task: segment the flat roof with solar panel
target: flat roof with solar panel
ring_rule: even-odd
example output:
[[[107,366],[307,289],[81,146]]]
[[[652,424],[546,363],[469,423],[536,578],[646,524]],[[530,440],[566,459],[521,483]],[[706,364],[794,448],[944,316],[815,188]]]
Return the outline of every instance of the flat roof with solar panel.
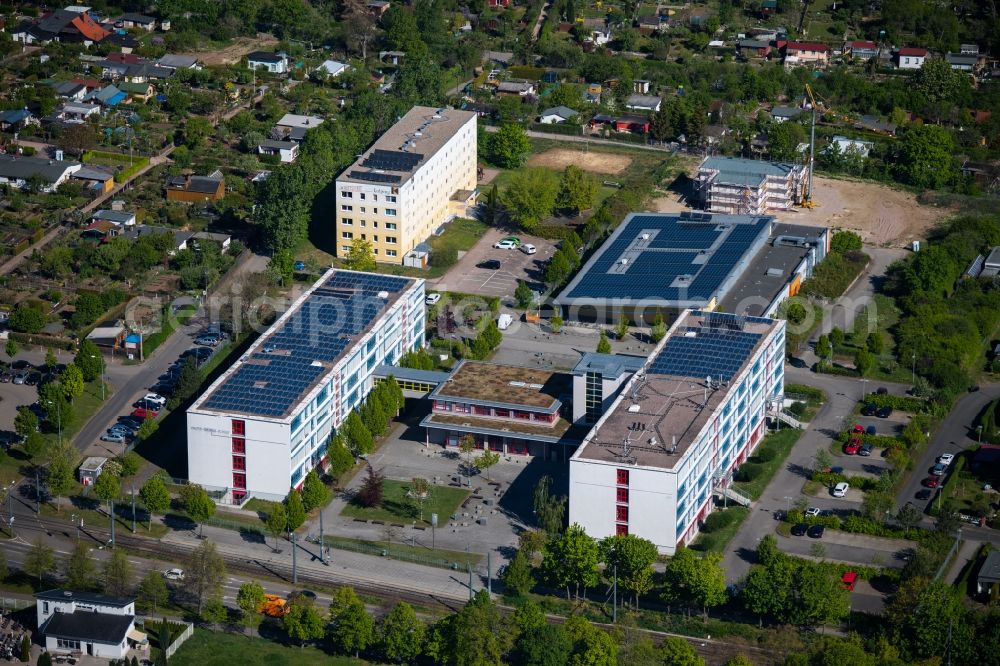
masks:
[[[774,218],[767,216],[729,215],[689,212],[676,213],[633,213],[628,216],[556,299],[557,305],[602,305],[612,302],[618,306],[629,301],[642,301],[645,305],[676,308],[707,307],[721,299],[732,287],[755,254],[767,243]]]
[[[331,269],[287,310],[263,336],[195,402],[190,411],[222,412],[278,419],[288,418],[300,402],[372,328],[377,319],[417,282],[413,279],[368,273]]]
[[[653,350],[642,369],[636,373],[604,416],[600,419],[574,457],[607,462],[620,462],[626,458],[634,465],[672,469],[698,437],[703,428],[743,381],[747,370],[761,357],[785,323],[779,320],[714,312],[686,311],[677,320],[664,340]],[[758,370],[771,372],[768,365]]]
[[[338,183],[374,183],[402,185],[412,178],[423,164],[433,157],[461,127],[476,117],[476,113],[446,108],[439,108],[418,106],[413,108],[390,128],[354,163],[337,178]]]

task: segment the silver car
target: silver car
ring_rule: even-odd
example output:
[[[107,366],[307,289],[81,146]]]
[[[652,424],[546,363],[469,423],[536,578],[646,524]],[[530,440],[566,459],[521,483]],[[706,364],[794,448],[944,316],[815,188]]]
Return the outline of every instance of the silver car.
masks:
[[[103,441],[117,443],[125,443],[125,435],[121,431],[117,431],[109,430],[99,438]]]
[[[15,375],[13,379],[13,384],[21,385],[25,385],[30,372],[24,371]]]

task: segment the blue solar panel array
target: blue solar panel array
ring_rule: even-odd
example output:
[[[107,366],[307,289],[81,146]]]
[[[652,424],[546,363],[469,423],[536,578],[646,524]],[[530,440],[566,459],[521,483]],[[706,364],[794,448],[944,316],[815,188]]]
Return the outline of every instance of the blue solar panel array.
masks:
[[[336,271],[327,281],[317,288],[281,326],[267,335],[254,352],[201,404],[204,409],[246,413],[269,417],[282,417],[327,369],[381,313],[390,300],[379,296],[379,292],[398,293],[411,284],[409,279],[382,275]],[[322,361],[327,367],[314,365],[314,361]]]
[[[564,298],[616,298],[677,300],[710,299],[756,239],[769,229],[770,218],[757,218],[752,222],[733,224],[728,236],[704,263],[694,263],[700,252],[711,248],[729,225],[722,227],[711,221],[697,221],[681,219],[676,215],[634,215],[615,238],[608,242],[581,275],[578,282],[565,294]],[[645,246],[652,250],[670,248],[672,252],[642,251],[622,273],[609,272],[644,229],[654,229],[659,231]],[[686,287],[672,287],[673,280],[682,275],[695,276]]]
[[[711,313],[706,320],[706,325],[697,327],[682,326],[670,337],[651,364],[648,373],[653,374],[674,375],[690,377],[710,377],[721,380],[731,380],[747,360],[763,334],[744,331],[733,314],[728,316]],[[685,333],[695,332],[694,336],[686,337]]]

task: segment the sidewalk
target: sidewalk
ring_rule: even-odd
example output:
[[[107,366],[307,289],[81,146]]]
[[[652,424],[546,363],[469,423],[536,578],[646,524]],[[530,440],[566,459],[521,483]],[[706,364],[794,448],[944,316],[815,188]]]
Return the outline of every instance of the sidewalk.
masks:
[[[982,543],[974,540],[964,540],[957,554],[951,567],[944,575],[943,580],[950,585],[957,583],[959,577],[964,567],[974,560]]]

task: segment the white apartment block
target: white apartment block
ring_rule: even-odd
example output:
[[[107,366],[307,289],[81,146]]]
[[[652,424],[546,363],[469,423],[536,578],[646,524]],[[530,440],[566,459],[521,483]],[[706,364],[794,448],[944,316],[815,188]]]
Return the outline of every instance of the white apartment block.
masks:
[[[808,165],[761,161],[747,159],[710,156],[704,159],[699,168],[696,186],[699,195],[707,210],[714,213],[746,215],[759,215],[776,210],[788,210],[803,200],[808,179]]]
[[[633,534],[654,542],[661,554],[673,555],[678,544],[687,544],[697,535],[699,523],[712,511],[713,496],[722,495],[741,503],[749,502],[729,488],[734,470],[754,451],[764,435],[767,411],[783,399],[785,325],[784,321],[688,310],[673,324],[667,336],[652,352],[642,370],[635,373],[600,418],[570,460],[569,521],[580,524],[590,536],[598,539],[615,534]]]
[[[444,223],[457,216],[467,216],[475,203],[477,182],[477,134],[476,113],[427,107],[414,107],[379,139],[352,165],[337,178],[336,238],[338,256],[345,256],[356,238],[371,241],[377,262],[401,264],[412,249],[425,241]]]
[[[274,500],[285,496],[291,486],[299,487],[308,472],[324,460],[328,440],[352,410],[361,404],[372,387],[372,374],[381,364],[394,365],[403,354],[423,345],[425,324],[424,280],[331,269],[284,312],[278,320],[221,376],[187,410],[188,479],[213,491],[221,503],[241,504],[251,496]]]

